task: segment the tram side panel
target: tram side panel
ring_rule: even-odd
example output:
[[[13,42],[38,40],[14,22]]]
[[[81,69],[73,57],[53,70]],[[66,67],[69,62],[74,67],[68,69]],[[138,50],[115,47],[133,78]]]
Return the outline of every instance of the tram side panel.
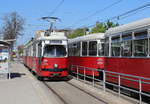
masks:
[[[125,86],[139,90],[140,86],[140,84],[139,86],[140,81],[138,78],[142,77],[145,77],[141,80],[143,81],[148,82],[150,83],[150,69],[149,71],[150,63],[150,57],[149,59],[150,51],[150,44],[149,46],[150,40],[149,38],[150,32],[149,33],[150,27],[150,18],[149,18],[127,24],[113,28],[107,30],[106,33],[106,37],[105,39],[107,43],[106,45],[108,45],[108,48],[106,48],[105,53],[109,52],[106,59],[106,70],[114,72],[117,72],[125,74],[129,74],[130,76],[126,77],[123,79],[121,79],[121,85]],[[145,91],[150,93],[150,84],[143,83],[142,84],[142,91]],[[118,78],[114,78],[109,76],[107,76],[107,81],[113,82],[117,84],[118,84]],[[133,79],[137,80],[138,81],[133,81],[126,78],[130,78],[133,77],[134,77]],[[137,78],[136,78],[133,76],[136,76]]]
[[[100,75],[99,71],[96,71],[96,70],[100,69],[104,69],[104,57],[81,57],[75,56],[71,56],[69,57],[70,65],[73,65],[82,66],[78,68],[78,72],[82,74],[84,74],[85,73],[86,75],[93,76],[94,73],[94,76],[99,76]],[[89,68],[95,69],[95,71],[93,69],[93,71],[90,69]],[[72,70],[77,72],[77,69]],[[84,71],[85,69],[85,72]]]
[[[150,65],[150,59],[146,58],[106,58],[106,67],[107,71],[117,72],[120,73],[133,75],[143,77],[150,78],[150,73],[149,75],[150,71],[149,69]],[[132,81],[123,79],[121,79],[121,85],[122,85],[133,88],[138,89],[139,89],[139,82]],[[143,91],[150,92],[150,86],[147,84],[142,84],[142,87]],[[117,78],[107,76],[107,80],[115,83],[119,83],[118,82]],[[138,80],[137,78],[133,78],[133,80]],[[125,78],[129,78],[131,77],[127,77]],[[145,81],[147,80],[143,80],[141,81]]]

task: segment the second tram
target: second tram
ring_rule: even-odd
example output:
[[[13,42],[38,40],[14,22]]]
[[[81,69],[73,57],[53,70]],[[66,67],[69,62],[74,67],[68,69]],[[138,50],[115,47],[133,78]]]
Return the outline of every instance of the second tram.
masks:
[[[103,70],[104,68],[104,33],[97,33],[95,34],[91,34],[83,36],[78,37],[73,39],[71,39],[68,41],[69,53],[69,63],[70,67],[73,66],[77,66],[81,67],[79,69],[71,68],[69,69],[73,69],[75,71],[79,71],[79,73],[84,74],[91,76],[93,76],[94,73],[94,76],[98,76],[102,73],[97,72],[99,71],[94,71],[94,72],[88,69],[88,68],[101,69]],[[84,71],[82,67],[84,67],[86,68]]]

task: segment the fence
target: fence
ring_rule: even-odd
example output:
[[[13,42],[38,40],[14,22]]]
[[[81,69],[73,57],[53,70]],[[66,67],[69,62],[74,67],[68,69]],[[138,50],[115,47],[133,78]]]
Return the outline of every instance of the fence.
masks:
[[[150,78],[146,78],[133,75],[126,74],[115,72],[109,71],[98,69],[90,68],[82,66],[72,65],[71,68],[72,73],[76,74],[77,80],[79,79],[79,76],[82,76],[84,80],[85,83],[87,77],[88,78],[92,79],[92,85],[95,86],[95,81],[99,81],[102,82],[103,89],[105,92],[106,86],[106,84],[114,86],[118,88],[118,95],[120,98],[121,90],[122,89],[123,89],[136,93],[140,94],[139,95],[139,103],[142,104],[142,95],[149,97],[150,97],[150,94],[146,93],[145,94],[142,90],[142,84],[150,85]],[[121,81],[126,81],[124,80],[129,81],[131,81],[135,83],[138,83],[138,87],[137,91],[136,89],[128,88],[130,87],[125,87],[121,85]],[[104,73],[103,74],[103,80],[102,80],[95,78],[95,74],[94,74],[96,71]],[[109,77],[114,78],[116,79],[115,83],[108,82],[107,78]],[[91,71],[92,75],[93,76],[88,76],[86,75],[86,71]],[[79,72],[82,70],[82,73]]]

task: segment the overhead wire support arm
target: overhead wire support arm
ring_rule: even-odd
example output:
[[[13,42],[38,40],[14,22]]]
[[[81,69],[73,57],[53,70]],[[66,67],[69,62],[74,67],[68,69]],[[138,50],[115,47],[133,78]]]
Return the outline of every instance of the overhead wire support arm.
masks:
[[[51,35],[52,30],[53,32],[53,27],[54,23],[58,21],[58,20],[61,21],[59,18],[55,17],[42,17],[41,19],[45,20],[49,22],[50,22],[50,26],[48,30],[48,35],[47,33],[48,36]]]

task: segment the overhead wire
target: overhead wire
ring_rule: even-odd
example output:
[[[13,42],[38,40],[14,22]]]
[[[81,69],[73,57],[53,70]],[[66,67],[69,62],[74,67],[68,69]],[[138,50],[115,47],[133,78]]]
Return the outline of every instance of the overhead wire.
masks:
[[[51,16],[57,11],[64,2],[64,0],[61,0],[57,6],[53,9],[50,15]]]
[[[106,19],[103,21],[101,22],[107,22],[109,20],[113,21],[114,20],[120,20],[126,18],[135,14],[148,8],[149,8],[150,4],[150,3],[146,3],[148,4],[145,4],[141,6],[134,9],[128,11],[119,15]],[[90,26],[84,25],[79,27],[79,28],[83,27],[87,27],[87,28],[95,26],[95,24],[93,25],[88,25]]]
[[[78,23],[82,21],[85,21],[94,16],[98,14],[99,13],[101,13],[110,8],[119,3],[123,1],[124,0],[118,0],[114,2],[109,5],[108,5],[105,7],[101,9],[96,11],[88,16],[81,19],[80,19],[74,23],[70,26],[68,27],[73,27],[74,26]]]

